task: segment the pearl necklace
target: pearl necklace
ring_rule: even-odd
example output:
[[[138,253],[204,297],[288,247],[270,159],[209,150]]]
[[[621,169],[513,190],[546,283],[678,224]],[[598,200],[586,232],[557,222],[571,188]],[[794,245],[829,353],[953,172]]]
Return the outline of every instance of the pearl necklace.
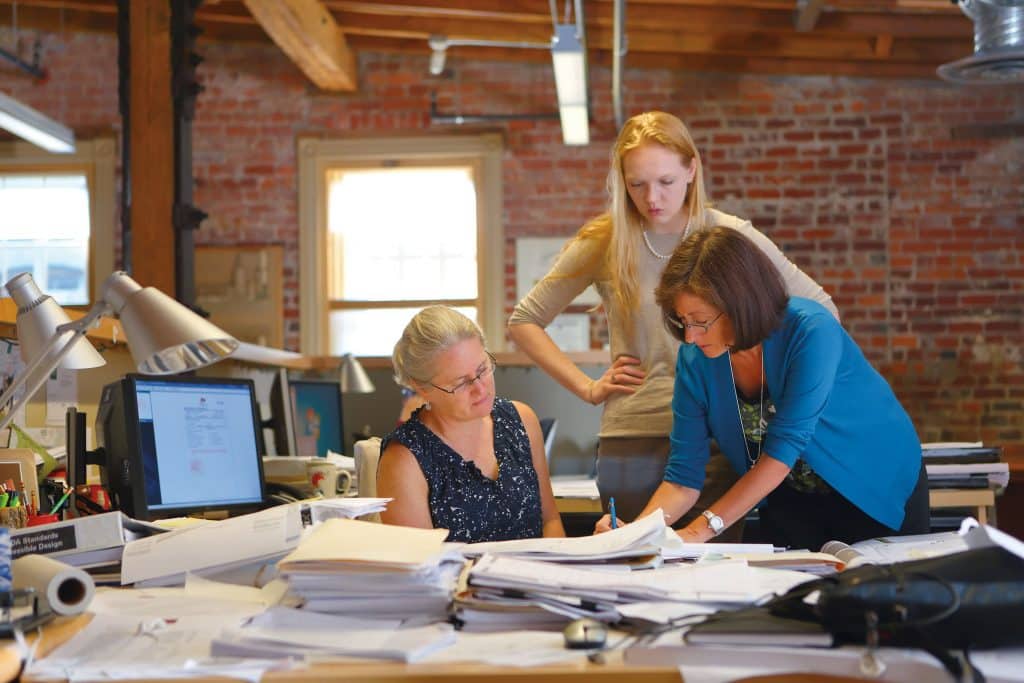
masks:
[[[647,229],[642,227],[642,236],[645,244],[649,252],[659,260],[665,260],[670,258],[672,254],[663,254],[655,250],[648,237],[648,233]],[[689,224],[687,224],[678,242],[682,242],[687,236],[689,231]]]

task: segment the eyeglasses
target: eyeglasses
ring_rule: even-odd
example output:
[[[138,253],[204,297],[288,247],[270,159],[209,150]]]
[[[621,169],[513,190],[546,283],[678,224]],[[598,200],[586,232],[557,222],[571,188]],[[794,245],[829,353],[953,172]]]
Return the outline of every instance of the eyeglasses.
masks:
[[[474,377],[467,379],[450,389],[444,388],[432,383],[428,383],[434,388],[451,395],[458,395],[463,393],[475,383],[492,375],[496,369],[497,361],[490,352],[485,352],[488,358],[484,365]]]
[[[684,334],[687,329],[694,329],[699,330],[703,333],[707,333],[712,325],[724,314],[724,310],[711,320],[705,323],[690,323],[670,315],[665,318],[673,325],[679,329],[683,330]]]

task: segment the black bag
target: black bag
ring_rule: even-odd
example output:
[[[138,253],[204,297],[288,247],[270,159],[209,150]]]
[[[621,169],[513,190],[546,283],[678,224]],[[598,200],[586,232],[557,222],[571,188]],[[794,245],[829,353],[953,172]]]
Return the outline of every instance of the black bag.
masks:
[[[838,643],[863,643],[873,647],[886,645],[922,648],[933,654],[959,679],[966,672],[949,651],[962,651],[969,668],[968,650],[1024,644],[1024,560],[999,546],[990,546],[938,557],[889,565],[867,565],[798,586],[768,604],[774,614],[818,621],[832,634]],[[803,598],[815,590],[820,592],[815,605],[805,603]]]

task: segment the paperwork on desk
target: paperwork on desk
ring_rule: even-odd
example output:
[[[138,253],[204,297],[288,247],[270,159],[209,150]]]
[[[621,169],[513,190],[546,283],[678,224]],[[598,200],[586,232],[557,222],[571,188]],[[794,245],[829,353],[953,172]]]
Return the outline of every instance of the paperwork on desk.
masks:
[[[352,519],[363,516],[384,511],[392,498],[336,497],[310,501],[307,503],[311,514],[311,521],[315,524],[334,518],[345,519]]]
[[[593,562],[613,559],[634,558],[654,555],[659,557],[666,538],[664,516],[660,509],[632,523],[604,533],[590,536],[561,538],[538,538],[468,544],[462,546],[461,551],[470,558],[488,554],[557,562]]]
[[[281,607],[275,607],[249,620],[241,626],[227,629],[212,640],[211,653],[215,656],[248,657],[310,657],[351,656],[414,662],[455,642],[454,628],[448,624],[438,624],[401,628],[401,620],[354,618],[312,613],[308,611]]]
[[[63,679],[71,681],[123,680],[127,679],[144,680],[223,676],[258,682],[266,670],[291,668],[292,664],[287,660],[252,659],[240,660],[216,660],[210,658],[210,643],[223,629],[237,626],[237,615],[220,615],[210,612],[200,616],[180,617],[172,620],[155,618],[141,620],[137,617],[99,614],[75,636],[43,659],[30,664],[26,672],[33,677]]]
[[[610,623],[616,622],[626,613],[621,609],[634,602],[712,603],[715,609],[726,605],[747,604],[806,580],[802,575],[782,581],[774,577],[768,580],[765,571],[750,567],[743,561],[720,561],[715,563],[667,566],[652,571],[614,572],[485,554],[469,572],[467,589],[456,595],[453,612],[467,630],[478,631],[525,628],[539,629],[550,628],[579,617],[587,617]],[[685,614],[699,613],[684,605]]]
[[[445,549],[444,540],[448,532],[443,529],[418,529],[342,519],[329,519],[317,527],[278,566],[292,593],[302,598],[306,610],[371,618],[413,618],[444,619],[464,560],[458,552]]]
[[[182,585],[188,572],[206,575],[211,575],[245,566],[254,566],[277,560],[297,546],[302,532],[300,509],[298,505],[281,505],[251,514],[193,527],[189,527],[126,543],[122,559],[121,585],[135,584],[152,585]]]

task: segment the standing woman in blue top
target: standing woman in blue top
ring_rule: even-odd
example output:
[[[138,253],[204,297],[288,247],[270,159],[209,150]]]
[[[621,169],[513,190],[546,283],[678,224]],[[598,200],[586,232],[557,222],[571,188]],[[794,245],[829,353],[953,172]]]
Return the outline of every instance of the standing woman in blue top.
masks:
[[[565,535],[553,497],[539,420],[526,404],[495,397],[494,371],[497,363],[486,349],[482,332],[473,321],[451,308],[435,305],[421,310],[408,324],[394,349],[393,363],[398,383],[415,391],[425,403],[383,441],[377,476],[377,495],[394,499],[380,516],[384,523],[427,528],[447,528],[449,541],[476,542]]]
[[[792,547],[817,549],[831,539],[853,542],[883,535],[925,533],[929,530],[928,494],[919,441],[911,421],[885,380],[872,368],[856,344],[826,308],[811,300],[788,296],[777,269],[751,241],[736,230],[720,227],[692,234],[674,252],[662,274],[655,296],[669,331],[681,341],[676,369],[670,456],[663,481],[643,511],[644,515],[660,507],[671,521],[684,514],[698,499],[711,438],[715,439],[741,478],[702,515],[679,532],[685,541],[706,542],[759,504],[763,541]]]

